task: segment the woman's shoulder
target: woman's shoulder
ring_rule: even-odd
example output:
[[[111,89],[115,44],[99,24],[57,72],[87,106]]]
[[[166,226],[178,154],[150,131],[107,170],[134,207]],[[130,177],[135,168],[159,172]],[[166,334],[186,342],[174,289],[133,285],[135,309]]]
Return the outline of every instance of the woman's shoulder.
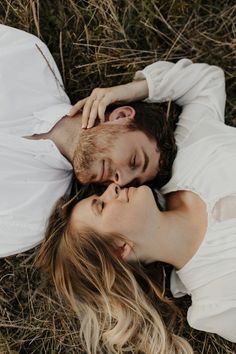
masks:
[[[187,319],[190,326],[195,329],[211,333],[215,333],[228,340],[236,343],[236,329],[235,325],[236,321],[236,298],[228,300],[226,296],[224,299],[214,298],[203,299],[199,300],[192,298],[192,304],[188,310]]]

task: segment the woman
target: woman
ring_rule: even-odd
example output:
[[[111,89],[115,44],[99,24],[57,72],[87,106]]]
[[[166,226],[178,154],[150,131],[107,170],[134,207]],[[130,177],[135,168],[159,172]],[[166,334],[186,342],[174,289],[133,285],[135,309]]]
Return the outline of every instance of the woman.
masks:
[[[137,97],[147,98],[152,101],[174,100],[183,107],[175,133],[178,150],[174,163],[172,179],[161,189],[167,198],[167,212],[160,212],[154,207],[143,215],[136,215],[135,222],[141,221],[136,229],[134,224],[132,230],[126,230],[127,223],[123,225],[122,219],[110,229],[102,230],[124,234],[125,238],[116,244],[114,252],[123,260],[134,261],[134,256],[145,262],[151,262],[158,259],[173,264],[177,271],[172,271],[171,290],[175,297],[189,293],[192,297],[192,305],[188,311],[188,321],[192,327],[210,332],[216,333],[229,340],[236,342],[236,332],[234,324],[236,319],[236,281],[236,213],[236,133],[235,128],[224,125],[224,107],[225,101],[224,76],[221,69],[205,64],[194,64],[188,60],[182,60],[175,64],[163,62],[154,63],[135,76],[142,81],[131,83],[128,91],[127,86],[97,90],[88,98],[78,103],[74,110],[84,107],[84,123],[91,122],[96,114],[102,119],[103,111],[100,107],[115,101],[128,101]],[[82,202],[72,213],[72,218],[68,220],[69,230],[73,234],[84,226],[85,221],[80,219],[76,224],[75,211],[81,209]],[[49,269],[52,251],[44,247],[45,267]],[[131,98],[130,86],[141,87],[142,92]],[[92,224],[93,220],[90,216],[86,227],[92,227],[101,232],[100,223]],[[98,208],[98,212],[104,207],[103,200],[98,199]],[[67,236],[67,240],[81,240],[74,237]],[[58,288],[62,289],[59,282],[55,277]],[[85,217],[84,210],[78,212]],[[58,250],[53,247],[56,256]],[[111,239],[104,235],[105,240]],[[53,267],[54,278],[56,273]],[[147,239],[147,244],[142,243]],[[112,238],[114,245],[114,234]],[[123,190],[120,195],[124,195]]]
[[[188,322],[195,328],[218,334],[231,341],[236,342],[236,330],[234,324],[236,320],[236,210],[236,128],[224,125],[225,91],[225,83],[223,71],[219,68],[202,63],[193,64],[190,60],[184,59],[175,64],[168,62],[161,61],[148,66],[141,72],[136,73],[135,81],[126,85],[105,89],[97,89],[87,98],[77,103],[70,114],[83,107],[83,114],[84,126],[92,126],[96,116],[103,120],[104,105],[119,101],[128,101],[140,98],[153,102],[160,102],[169,99],[173,100],[183,108],[175,132],[175,137],[178,150],[173,166],[171,179],[161,190],[167,198],[167,210],[173,210],[184,202],[187,216],[188,209],[194,212],[192,225],[195,229],[186,230],[193,239],[194,244],[182,250],[186,257],[185,261],[181,264],[173,264],[181,270],[172,273],[171,283],[172,293],[177,297],[182,296],[187,293],[191,294],[193,303],[188,312]],[[191,217],[187,227],[191,227]],[[196,219],[198,224],[193,226]]]
[[[152,274],[145,263],[154,262],[157,258],[150,254],[142,254],[142,246],[149,247],[155,228],[155,218],[159,210],[157,206],[151,189],[146,186],[137,188],[121,189],[117,184],[111,184],[102,195],[92,193],[102,188],[97,186],[90,186],[79,192],[77,198],[68,201],[61,199],[58,203],[50,219],[45,241],[40,250],[38,258],[38,266],[52,276],[57,289],[62,296],[66,299],[81,320],[81,342],[86,353],[143,353],[147,354],[166,353],[193,353],[191,347],[184,339],[172,333],[176,327],[176,320],[181,318],[178,308],[167,298],[156,280],[158,274]],[[144,225],[150,225],[146,231]],[[162,209],[158,200],[157,205]],[[160,260],[165,260],[163,255]]]

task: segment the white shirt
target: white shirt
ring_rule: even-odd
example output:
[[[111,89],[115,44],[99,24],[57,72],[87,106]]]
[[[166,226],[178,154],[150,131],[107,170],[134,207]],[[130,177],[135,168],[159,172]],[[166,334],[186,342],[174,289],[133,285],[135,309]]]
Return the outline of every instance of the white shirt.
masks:
[[[190,325],[197,329],[218,334],[231,341],[236,342],[236,128],[224,125],[225,85],[223,71],[218,67],[205,64],[193,64],[190,60],[184,59],[175,64],[164,62],[157,62],[147,67],[141,72],[136,73],[136,80],[146,77],[149,88],[149,101],[158,102],[171,99],[183,107],[176,130],[175,135],[178,148],[177,156],[174,162],[172,179],[161,189],[164,194],[180,190],[189,190],[199,195],[206,204],[208,216],[208,226],[204,239],[196,253],[179,271],[173,271],[171,278],[171,288],[173,295],[177,297],[189,294],[192,299],[192,304],[188,310],[187,318]]]
[[[70,191],[72,172],[72,166],[61,154],[53,142],[49,140],[30,140],[23,137],[48,132],[71,108],[69,97],[65,94],[61,77],[56,65],[46,45],[36,37],[23,31],[5,26],[0,24],[0,78],[1,82],[0,91],[0,234],[0,257],[11,255],[29,249],[42,241],[44,235],[46,223],[54,204],[61,196]]]

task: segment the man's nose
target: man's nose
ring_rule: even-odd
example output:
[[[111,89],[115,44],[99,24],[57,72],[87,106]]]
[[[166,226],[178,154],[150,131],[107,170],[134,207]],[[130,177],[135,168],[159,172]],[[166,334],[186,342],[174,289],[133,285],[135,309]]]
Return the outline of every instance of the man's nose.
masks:
[[[113,181],[121,187],[125,186],[129,184],[134,180],[135,180],[137,176],[136,177],[134,171],[132,171],[132,173],[126,169],[121,169],[119,170],[117,169],[114,174]]]

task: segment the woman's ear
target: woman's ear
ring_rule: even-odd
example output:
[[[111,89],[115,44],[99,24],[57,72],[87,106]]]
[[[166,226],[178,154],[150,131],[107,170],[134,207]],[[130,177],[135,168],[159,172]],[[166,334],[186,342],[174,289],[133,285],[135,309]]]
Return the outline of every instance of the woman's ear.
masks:
[[[111,112],[107,118],[108,118],[108,121],[105,123],[119,124],[123,124],[127,123],[128,120],[133,119],[134,119],[136,113],[134,108],[130,106],[123,106],[115,109]]]
[[[127,241],[127,242],[122,245],[123,246],[118,247],[118,250],[117,251],[120,257],[124,260],[129,260],[130,257],[128,256],[131,256],[131,252],[133,248],[134,245],[132,241]]]

